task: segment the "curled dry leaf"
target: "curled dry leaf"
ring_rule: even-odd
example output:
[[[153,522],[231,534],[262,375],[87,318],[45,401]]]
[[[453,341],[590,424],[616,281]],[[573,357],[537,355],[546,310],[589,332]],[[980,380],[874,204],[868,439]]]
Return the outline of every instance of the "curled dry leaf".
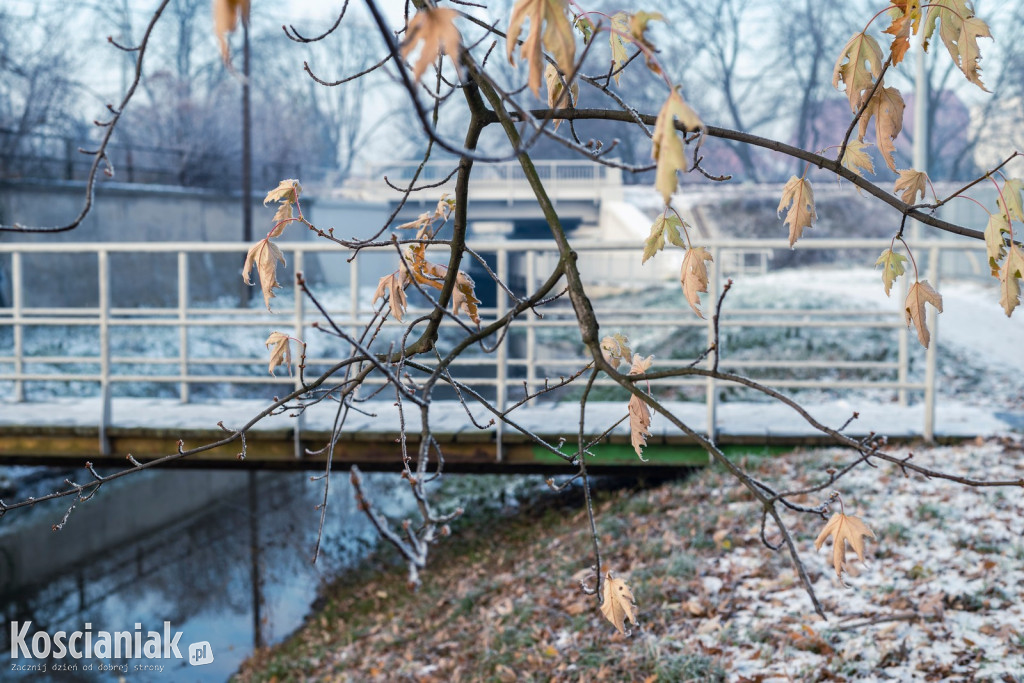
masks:
[[[916,328],[919,341],[926,349],[930,341],[930,334],[926,324],[925,304],[930,303],[938,312],[942,312],[942,297],[927,281],[923,280],[914,283],[910,288],[905,303],[905,317],[907,325],[913,324]]]
[[[264,206],[273,201],[284,203],[295,203],[302,192],[301,185],[297,179],[286,179],[279,182],[278,186],[268,192],[263,202]]]
[[[687,166],[683,144],[676,131],[675,124],[677,120],[689,131],[695,131],[703,128],[703,124],[696,112],[684,101],[677,86],[670,93],[657,117],[652,140],[652,157],[657,162],[656,173],[656,188],[661,194],[667,206],[677,186],[677,173],[686,170]]]
[[[579,88],[578,83],[574,81],[569,89],[570,97],[566,98],[563,83],[564,76],[560,75],[557,69],[549,63],[545,68],[545,81],[547,86],[548,96],[548,104],[549,108],[555,109],[575,106],[579,95]],[[557,130],[563,119],[556,119],[553,126]]]
[[[240,17],[243,22],[248,23],[250,0],[213,0],[213,16],[214,32],[218,42],[224,64],[230,64],[230,55],[226,35],[235,31]]]
[[[529,62],[528,84],[535,96],[539,96],[544,59],[542,53],[542,46],[550,52],[562,73],[573,73],[575,69],[575,38],[569,21],[566,14],[568,7],[566,0],[517,0],[513,6],[510,18],[506,41],[507,57],[514,65],[513,52],[527,18],[530,23],[529,31],[520,49],[520,57]]]
[[[925,31],[924,36],[926,50],[938,22],[940,37],[954,63],[959,67],[969,81],[988,92],[980,78],[980,67],[978,63],[981,58],[977,42],[978,37],[992,38],[989,29],[985,22],[975,16],[972,4],[969,0],[933,0],[929,4],[925,22]]]
[[[926,195],[926,188],[928,181],[928,177],[926,173],[910,169],[898,170],[899,177],[895,182],[893,192],[896,194],[902,192],[900,199],[904,202],[913,205],[916,201],[916,196],[920,194],[922,202]]]
[[[787,210],[787,216],[783,223],[789,226],[789,241],[791,248],[802,235],[804,228],[810,228],[817,218],[815,210],[813,192],[810,181],[793,175],[787,182],[784,187],[780,203],[776,214],[781,216],[783,209]]]
[[[896,149],[893,141],[897,138],[902,129],[905,104],[900,92],[896,88],[886,87],[881,87],[876,90],[859,122],[859,135],[862,142],[867,131],[870,120],[874,117],[875,125],[875,139],[882,157],[891,170],[897,170],[893,155]]]
[[[891,47],[892,61],[894,67],[902,61],[910,45],[910,34],[917,34],[920,24],[921,15],[920,0],[890,0],[894,6],[890,10],[893,19],[892,24],[882,32],[895,36]]]
[[[1020,287],[1020,279],[1024,273],[1024,255],[1015,243],[1010,245],[1009,251],[1003,264],[998,273],[1000,294],[1000,303],[1009,318],[1018,304],[1021,292]]]
[[[436,61],[439,55],[443,53],[452,58],[452,62],[458,71],[458,62],[455,58],[461,39],[460,33],[453,22],[459,13],[449,8],[423,7],[409,21],[406,33],[406,38],[401,47],[402,58],[406,60],[418,44],[423,44],[413,68],[413,80],[418,81],[429,66]]]
[[[244,281],[249,285],[254,285],[250,278],[251,271],[254,266],[259,276],[262,291],[267,309],[270,310],[270,299],[276,296],[273,290],[282,286],[276,281],[276,271],[278,263],[285,264],[285,259],[280,249],[268,238],[259,241],[248,251],[242,272]]]
[[[907,258],[895,252],[891,248],[885,250],[876,261],[875,266],[882,265],[882,278],[886,295],[890,296],[891,288],[896,278],[905,273],[905,265]]]
[[[835,513],[828,522],[815,541],[815,547],[818,551],[829,536],[833,536],[832,562],[837,575],[841,580],[843,571],[851,573],[846,561],[846,546],[848,542],[861,562],[865,561],[864,537],[875,538],[874,534],[861,519],[855,516],[841,513]]]
[[[612,572],[608,571],[603,584],[601,610],[604,615],[616,628],[622,635],[629,635],[625,628],[625,622],[628,618],[634,627],[638,625],[636,613],[635,599],[628,585],[621,579],[613,577]]]
[[[870,91],[875,81],[881,74],[883,59],[881,49],[876,40],[862,31],[854,35],[844,47],[834,67],[833,86],[838,89],[841,80],[848,98],[851,111],[855,113],[859,110],[866,91]]]
[[[708,274],[705,261],[713,261],[712,255],[703,247],[694,247],[686,251],[681,270],[681,282],[685,298],[693,310],[699,317],[705,318],[700,309],[700,292],[708,293]]]
[[[452,306],[453,312],[457,317],[460,312],[464,310],[469,318],[477,325],[481,323],[478,312],[478,306],[480,302],[475,296],[474,289],[475,283],[469,275],[460,270],[457,274],[456,279],[456,286],[452,296]]]
[[[407,308],[407,301],[405,289],[410,282],[407,272],[404,268],[380,279],[372,301],[373,305],[379,299],[387,295],[391,315],[400,322]]]
[[[629,339],[624,335],[617,333],[610,336],[605,336],[602,340],[600,345],[604,359],[616,370],[622,362],[631,362],[632,352],[629,346]]]
[[[637,395],[632,395],[628,404],[629,421],[631,434],[631,442],[638,456],[643,461],[647,461],[643,458],[642,450],[646,445],[646,437],[651,435],[649,429],[651,422],[651,415],[648,407]],[[638,354],[633,354],[629,375],[638,375],[647,372],[652,363],[653,356],[643,357]]]
[[[265,343],[268,349],[272,347],[269,365],[269,374],[274,375],[274,371],[276,367],[285,366],[291,375],[291,370],[292,358],[290,346],[291,338],[283,333],[274,331],[267,339]]]

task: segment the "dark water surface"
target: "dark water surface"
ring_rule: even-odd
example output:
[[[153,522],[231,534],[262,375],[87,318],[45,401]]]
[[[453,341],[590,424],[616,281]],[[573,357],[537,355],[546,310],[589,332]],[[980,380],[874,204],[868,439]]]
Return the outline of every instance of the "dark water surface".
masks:
[[[33,509],[10,512],[0,522],[0,680],[36,680],[219,681],[227,679],[253,650],[257,623],[263,643],[277,643],[300,625],[322,584],[366,555],[378,537],[355,506],[346,471],[333,474],[321,556],[315,566],[311,561],[320,518],[315,506],[323,499],[323,483],[311,481],[309,473],[245,472],[168,470],[141,473],[105,485],[93,500],[78,504],[62,531],[52,531],[72,501],[46,502]],[[12,659],[12,621],[31,651],[37,630],[50,634],[90,630],[95,649],[101,631],[139,631],[144,646],[151,630],[163,636],[166,621],[172,634],[182,632],[177,644],[183,659],[104,657],[82,658]],[[365,483],[386,514],[398,515],[411,503],[395,475],[365,475]],[[214,661],[201,666],[190,665],[188,645],[206,643]],[[20,663],[46,667],[46,672],[14,670]],[[36,485],[54,490],[63,474]],[[162,671],[137,670],[137,665],[163,667]]]

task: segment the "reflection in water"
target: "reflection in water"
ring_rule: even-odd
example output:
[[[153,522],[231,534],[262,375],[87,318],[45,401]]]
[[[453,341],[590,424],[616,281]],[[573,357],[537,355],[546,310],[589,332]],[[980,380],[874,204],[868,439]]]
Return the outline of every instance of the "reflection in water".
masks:
[[[269,645],[279,641],[300,625],[321,584],[361,557],[376,543],[376,534],[355,506],[346,472],[335,472],[331,481],[329,506],[321,555],[315,567],[310,561],[319,523],[317,504],[322,500],[322,482],[310,481],[309,473],[206,472],[168,470],[145,473],[107,484],[93,500],[79,505],[62,532],[49,530],[66,508],[50,503],[22,515],[10,514],[0,522],[0,664],[1,680],[110,680],[121,675],[132,681],[214,681],[227,679],[251,651],[256,637]],[[184,659],[49,659],[48,673],[12,671],[11,664],[34,660],[10,660],[11,622],[31,621],[28,644],[32,633],[84,630],[88,622],[93,632],[142,630],[163,632],[165,620],[182,635],[178,644]],[[364,475],[376,501],[392,506],[382,512],[398,516],[410,503],[407,488],[399,486],[397,476]],[[188,665],[188,644],[208,640],[215,661],[203,666]],[[137,671],[137,664],[164,666],[163,672]],[[77,665],[77,671],[53,671],[56,666]],[[255,548],[249,541],[254,531],[260,541]],[[111,671],[111,665],[128,668]]]

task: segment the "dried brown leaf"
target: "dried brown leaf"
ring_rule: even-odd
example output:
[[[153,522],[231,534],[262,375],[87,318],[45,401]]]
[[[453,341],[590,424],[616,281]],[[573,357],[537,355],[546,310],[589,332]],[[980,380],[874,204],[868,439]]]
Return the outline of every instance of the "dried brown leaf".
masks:
[[[670,202],[671,198],[677,187],[677,173],[686,170],[687,166],[683,143],[676,131],[674,122],[678,120],[688,132],[704,128],[698,114],[681,98],[678,88],[674,88],[657,116],[652,141],[652,156],[657,163],[656,172],[656,188],[661,194],[666,205]]]
[[[269,365],[269,374],[274,375],[275,368],[281,366],[285,366],[291,375],[292,358],[290,344],[290,337],[280,332],[274,331],[267,339],[265,343],[268,349],[272,347]]]
[[[604,615],[616,628],[621,634],[626,635],[630,634],[625,628],[625,623],[628,619],[636,627],[637,622],[635,598],[627,584],[621,579],[613,577],[612,572],[608,571],[603,584],[601,610]]]
[[[780,203],[776,214],[781,216],[782,210],[787,209],[787,216],[783,223],[789,226],[789,241],[791,248],[802,235],[804,228],[810,228],[817,218],[815,210],[812,186],[809,181],[794,175],[789,179],[784,187]]]
[[[400,322],[407,308],[407,301],[405,289],[411,281],[403,267],[402,269],[380,279],[372,301],[374,305],[378,299],[387,296],[391,315]]]
[[[250,0],[213,0],[213,16],[214,32],[219,44],[222,57],[225,64],[230,64],[230,54],[226,36],[235,30],[240,19],[244,22],[248,22],[250,6]]]
[[[575,36],[566,14],[568,7],[566,0],[517,0],[513,6],[510,18],[506,41],[507,55],[509,62],[514,64],[513,53],[517,41],[522,32],[524,23],[529,19],[530,25],[528,34],[520,49],[520,58],[527,60],[529,64],[528,84],[535,96],[539,97],[544,60],[542,52],[542,46],[550,52],[562,73],[572,73],[575,68]]]
[[[896,88],[886,87],[879,87],[869,102],[859,122],[859,134],[862,142],[867,131],[870,120],[874,118],[876,143],[883,158],[891,170],[896,170],[895,161],[893,155],[896,149],[893,141],[897,138],[902,129],[905,104],[900,92]]]
[[[859,110],[866,91],[870,91],[875,81],[881,74],[883,59],[881,49],[876,40],[862,31],[854,35],[844,47],[834,67],[833,86],[838,89],[841,80],[848,98],[851,111],[855,113]]]
[[[255,267],[259,276],[262,291],[267,309],[270,310],[270,299],[276,296],[273,290],[281,287],[276,278],[277,263],[286,264],[285,259],[280,249],[268,238],[264,238],[251,247],[247,254],[242,273],[244,281],[250,285],[254,284],[250,278],[252,268]]]
[[[910,287],[905,304],[905,317],[908,327],[911,323],[916,327],[918,337],[921,344],[927,349],[930,341],[930,334],[926,324],[925,304],[929,302],[938,312],[942,312],[942,297],[926,280],[916,282]]]
[[[846,546],[848,542],[861,562],[865,562],[864,541],[865,537],[875,538],[874,534],[860,518],[852,515],[846,515],[840,512],[833,515],[815,541],[815,547],[818,551],[829,536],[833,536],[832,562],[837,575],[841,580],[843,571],[850,573],[846,558]]]
[[[1000,286],[1000,303],[1009,318],[1019,302],[1021,292],[1020,285],[1020,279],[1024,273],[1024,255],[1014,242],[1010,247],[1004,263],[1000,269],[998,275]]]
[[[899,177],[895,182],[893,192],[896,194],[902,192],[901,200],[908,204],[914,204],[916,201],[916,196],[920,193],[922,202],[926,195],[926,188],[928,181],[928,177],[926,173],[910,169],[898,170]]]
[[[453,22],[459,13],[452,9],[426,6],[418,11],[409,21],[406,33],[406,38],[401,47],[401,56],[406,60],[418,44],[422,43],[418,58],[413,67],[413,80],[418,81],[429,66],[436,61],[440,54],[447,54],[458,71],[458,62],[455,58],[462,36]]]
[[[683,262],[681,272],[681,282],[685,298],[698,317],[705,318],[700,309],[700,292],[708,293],[708,274],[705,261],[713,261],[712,255],[703,247],[694,247],[687,250]]]

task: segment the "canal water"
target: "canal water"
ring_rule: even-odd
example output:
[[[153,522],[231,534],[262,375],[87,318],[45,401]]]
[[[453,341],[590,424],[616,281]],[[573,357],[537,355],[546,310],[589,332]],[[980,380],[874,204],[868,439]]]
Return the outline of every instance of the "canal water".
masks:
[[[78,503],[62,530],[52,530],[74,500],[45,502],[30,510],[12,511],[0,520],[0,680],[126,681],[225,681],[252,651],[257,638],[269,645],[280,641],[300,625],[322,585],[361,559],[378,543],[376,533],[356,508],[347,472],[333,473],[320,558],[315,565],[311,561],[319,524],[323,481],[312,481],[308,473],[167,470],[141,473],[106,484],[92,500]],[[146,643],[150,633],[182,633],[177,643],[182,659],[124,657],[56,658],[54,633],[83,631],[76,644],[80,650],[88,632],[96,649],[103,632],[129,632]],[[398,516],[412,504],[407,489],[395,474],[364,474],[365,485],[386,514]],[[11,658],[12,629],[31,652],[35,633],[40,649],[47,639],[52,646],[49,659]],[[29,495],[38,495],[57,486],[65,475],[48,472]],[[207,664],[190,665],[189,645],[194,645],[193,657]],[[17,670],[23,663],[37,666],[37,670]],[[162,671],[139,669],[138,665],[163,667]]]

